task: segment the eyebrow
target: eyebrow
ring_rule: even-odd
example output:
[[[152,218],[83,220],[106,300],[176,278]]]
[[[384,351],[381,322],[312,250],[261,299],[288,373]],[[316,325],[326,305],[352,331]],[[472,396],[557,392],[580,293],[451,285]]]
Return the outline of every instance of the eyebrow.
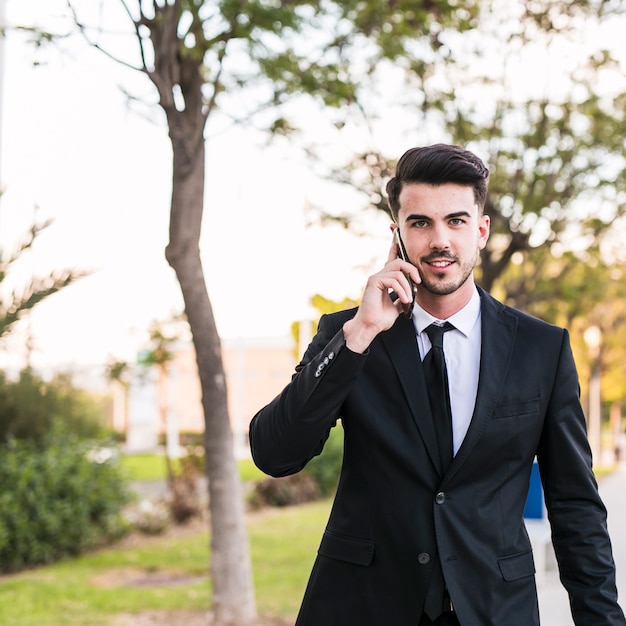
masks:
[[[414,213],[409,215],[405,218],[405,222],[417,220],[421,220],[432,221],[432,217],[427,215],[417,214]],[[457,211],[444,216],[444,219],[453,219],[461,217],[471,217],[470,213],[466,211]]]

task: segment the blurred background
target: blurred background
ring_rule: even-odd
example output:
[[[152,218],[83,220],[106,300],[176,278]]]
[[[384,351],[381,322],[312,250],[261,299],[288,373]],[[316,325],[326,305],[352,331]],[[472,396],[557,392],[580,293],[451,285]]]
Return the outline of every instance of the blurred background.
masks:
[[[166,525],[153,502],[164,496],[168,515],[179,522],[206,513],[205,444],[212,444],[217,467],[232,474],[229,457],[236,458],[250,507],[291,504],[332,495],[341,460],[341,434],[333,432],[323,460],[291,483],[264,481],[250,463],[246,432],[251,417],[287,383],[322,313],[357,305],[365,279],[385,261],[391,241],[384,187],[402,153],[410,147],[441,142],[465,145],[488,164],[491,174],[487,207],[493,230],[476,271],[477,282],[502,301],[570,330],[597,474],[612,472],[625,454],[623,406],[626,398],[626,63],[626,3],[621,0],[518,2],[492,0],[458,3],[350,1],[344,2],[143,2],[135,0],[0,0],[0,479],[5,489],[0,496],[0,565],[5,573],[45,563],[118,539],[134,528],[160,533]],[[256,556],[255,573],[271,614],[293,615],[309,567],[295,562],[296,582],[288,591],[263,578],[259,568],[276,568],[270,556]],[[79,619],[76,598],[59,608],[57,589],[33,617],[33,623],[59,623],[59,614]],[[312,554],[329,504],[326,498],[311,524],[306,553]],[[181,602],[207,608],[208,595],[197,594],[193,584]],[[109,610],[132,610],[122,594],[106,599]],[[258,530],[256,549],[285,541]],[[1,612],[25,613],[10,592]],[[201,163],[191,186],[180,163]],[[184,315],[183,282],[187,300],[200,301],[195,316]],[[234,439],[217,439],[221,419],[230,423]],[[129,509],[128,475],[140,509]],[[301,541],[303,518],[288,526]],[[181,129],[191,131],[196,143],[181,140]],[[236,507],[235,490],[221,510]],[[203,220],[188,209],[199,204]]]

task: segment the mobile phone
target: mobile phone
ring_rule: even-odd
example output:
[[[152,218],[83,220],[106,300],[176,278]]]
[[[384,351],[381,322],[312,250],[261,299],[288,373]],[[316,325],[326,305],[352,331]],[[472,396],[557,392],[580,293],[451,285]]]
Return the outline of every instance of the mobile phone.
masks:
[[[415,283],[407,273],[403,272],[404,275],[408,281],[412,292],[412,299],[410,303],[402,305],[404,313],[407,318],[411,319],[417,293],[417,286]],[[395,228],[393,232],[394,241],[397,245],[399,258],[407,262],[410,262],[400,235],[399,228]]]

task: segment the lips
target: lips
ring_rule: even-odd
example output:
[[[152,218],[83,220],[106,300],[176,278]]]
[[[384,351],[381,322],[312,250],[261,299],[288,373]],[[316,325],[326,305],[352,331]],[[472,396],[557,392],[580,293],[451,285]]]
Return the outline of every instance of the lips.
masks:
[[[453,264],[453,261],[447,260],[433,260],[435,261],[431,261],[427,262],[430,266],[436,269],[444,269],[448,267]]]
[[[423,263],[427,265],[432,269],[436,271],[444,271],[455,263],[457,259],[453,257],[448,256],[444,254],[442,257],[441,255],[435,256],[429,256],[422,259]]]

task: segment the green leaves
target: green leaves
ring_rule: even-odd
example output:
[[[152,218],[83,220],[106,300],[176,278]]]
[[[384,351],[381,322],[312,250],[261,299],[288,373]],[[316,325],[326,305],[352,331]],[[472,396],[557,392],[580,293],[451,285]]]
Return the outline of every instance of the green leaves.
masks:
[[[87,391],[76,389],[68,375],[59,374],[46,382],[27,368],[20,373],[16,380],[8,379],[4,372],[0,372],[0,444],[5,443],[13,438],[41,442],[46,436],[59,422],[65,424],[76,435],[82,437],[95,437],[103,432],[105,425],[102,407],[97,399]]]
[[[48,437],[42,447],[13,441],[0,447],[0,482],[3,486],[0,496],[0,570],[4,572],[16,571],[26,567],[51,562],[65,556],[77,554],[123,532],[119,514],[130,497],[116,461],[98,463],[89,459],[89,448],[83,441],[57,430]]]
[[[0,338],[10,332],[13,326],[23,315],[49,296],[68,286],[89,273],[73,270],[58,270],[42,277],[34,277],[19,289],[14,289],[11,294],[0,299]],[[52,222],[34,223],[23,240],[17,245],[15,250],[7,254],[0,250],[0,283],[2,283],[23,254],[31,249],[37,238]]]
[[[222,0],[213,4],[196,0],[179,0],[175,2],[151,3],[127,3],[129,14],[139,13],[135,23],[142,67],[158,89],[162,105],[171,117],[177,107],[180,115],[196,100],[192,92],[200,88],[206,104],[204,115],[210,114],[218,105],[235,119],[248,120],[272,106],[280,106],[290,97],[297,95],[312,96],[325,106],[336,108],[357,103],[363,78],[376,72],[380,62],[386,60],[421,68],[437,54],[449,55],[439,35],[447,29],[463,32],[474,27],[480,4],[471,1],[457,7],[441,0],[397,0],[390,3],[377,0],[350,0],[346,2],[316,1]],[[186,105],[182,107],[171,94],[177,92]],[[194,104],[195,115],[200,109]],[[91,42],[102,49],[98,41]],[[89,32],[81,25],[83,33]]]

